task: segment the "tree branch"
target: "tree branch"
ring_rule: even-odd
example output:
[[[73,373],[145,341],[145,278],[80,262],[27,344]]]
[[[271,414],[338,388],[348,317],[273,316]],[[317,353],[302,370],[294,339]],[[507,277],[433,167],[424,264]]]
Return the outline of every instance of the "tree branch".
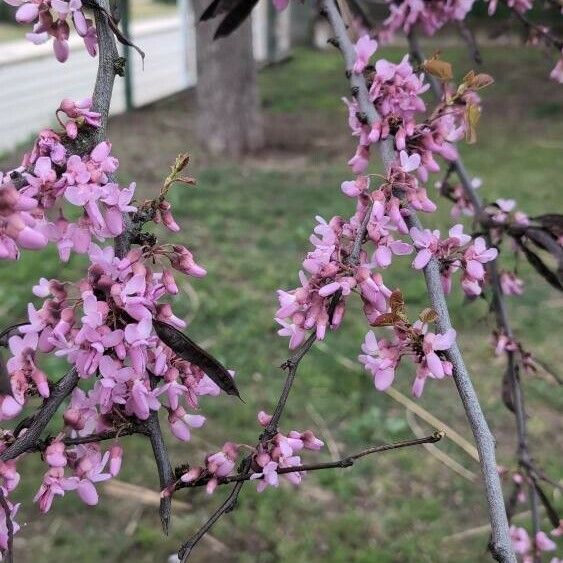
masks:
[[[7,546],[5,550],[3,550],[3,559],[4,563],[13,563],[13,541],[14,531],[13,524],[11,516],[11,512],[6,496],[2,487],[0,487],[0,506],[4,512],[5,516],[6,523],[7,537]]]
[[[39,409],[32,417],[31,423],[24,433],[20,433],[14,442],[5,451],[0,454],[0,460],[4,462],[8,460],[13,459],[25,452],[35,449],[43,431],[62,403],[78,384],[79,378],[76,368],[72,368],[54,387],[51,391],[50,395]]]
[[[322,463],[300,465],[300,466],[278,468],[276,472],[280,475],[291,473],[313,471],[328,469],[345,468],[351,467],[355,461],[369,455],[383,452],[417,445],[435,443],[441,440],[445,435],[445,431],[437,431],[431,435],[416,439],[399,442],[380,445],[369,448],[334,461]],[[235,482],[239,482],[249,480],[254,473],[252,472],[239,472],[237,474],[218,479],[218,485],[224,485]],[[210,476],[206,476],[188,483],[179,482],[174,490],[180,490],[186,488],[193,488],[205,486],[214,477]]]
[[[499,476],[495,456],[495,443],[483,413],[469,374],[458,346],[455,342],[447,352],[448,360],[453,364],[453,376],[469,422],[473,433],[479,454],[492,530],[491,551],[495,559],[502,562],[516,562],[511,543]],[[334,0],[321,0],[321,5],[336,35],[336,42],[342,52],[351,86],[357,93],[356,97],[361,112],[365,114],[370,125],[380,120],[370,99],[364,76],[352,72],[355,59],[354,47],[349,37],[345,26]],[[431,259],[424,271],[429,298],[438,315],[437,324],[439,331],[444,332],[452,327],[446,300],[441,283],[438,260]],[[395,159],[394,140],[390,137],[379,144],[379,150],[385,169],[388,171]],[[415,213],[411,210],[411,214],[407,219],[410,227],[423,228]]]
[[[546,26],[536,24],[523,14],[509,4],[509,3],[505,1],[503,2],[512,13],[514,17],[520,21],[527,30],[531,30],[535,33],[542,37],[545,42],[555,48],[559,51],[563,50],[563,39],[556,36],[551,33]]]
[[[184,543],[179,550],[178,555],[182,563],[187,561],[193,549],[202,538],[223,515],[231,511],[235,508],[238,498],[245,481],[237,482],[226,499],[220,507],[218,507],[212,515],[199,530]],[[250,466],[250,458],[246,458],[240,470],[247,473]]]
[[[90,2],[94,14],[99,50],[98,70],[93,95],[93,110],[101,113],[101,126],[97,128],[84,126],[75,141],[68,143],[67,149],[74,154],[84,155],[107,137],[107,125],[113,88],[116,75],[122,73],[124,61],[119,55],[109,20],[110,6],[108,0],[93,0]],[[31,419],[31,423],[24,433],[0,455],[2,461],[14,458],[27,451],[40,449],[41,441],[41,434],[62,403],[77,385],[79,381],[77,371],[73,368],[54,386],[49,397]],[[132,429],[126,433],[140,433],[149,435],[159,475],[161,488],[168,486],[174,479],[174,475],[160,427],[157,412],[153,411],[142,429]],[[124,218],[125,228],[123,234],[115,239],[115,250],[118,257],[124,257],[130,249],[130,231],[133,226],[127,214]],[[170,499],[163,499],[160,508],[160,515],[165,533],[167,533],[170,519]],[[64,442],[68,445],[93,442],[94,436],[79,438],[67,438]],[[110,439],[120,433],[109,432],[95,435],[96,440]]]
[[[174,473],[168,453],[166,444],[161,431],[158,415],[158,411],[151,411],[149,418],[146,423],[146,430],[150,440],[158,472],[160,484],[160,490],[163,490],[175,481]],[[163,496],[160,501],[159,513],[163,530],[167,536],[171,518],[171,498]]]
[[[313,346],[316,341],[316,335],[314,331],[301,346],[282,364],[281,368],[288,370],[284,385],[269,423],[262,433],[259,438],[259,444],[266,442],[275,436],[278,430],[279,421],[283,413],[301,361]],[[222,505],[218,507],[202,527],[183,544],[179,550],[178,555],[183,563],[187,560],[192,550],[203,537],[222,516],[234,509],[245,480],[244,479],[235,485],[227,498]],[[341,296],[339,291],[333,297],[329,306],[328,315],[330,321]],[[239,474],[247,474],[250,469],[253,455],[249,455],[242,462]],[[367,227],[367,222],[364,228],[364,237]]]
[[[228,497],[199,530],[183,544],[178,553],[181,562],[185,563],[195,546],[219,519],[222,515],[234,509],[244,483],[250,479],[253,473],[250,469],[252,456],[248,456],[243,462],[237,474],[223,478],[218,479],[218,485],[226,485],[232,483],[236,483]],[[277,473],[281,475],[290,473],[330,469],[345,468],[352,466],[356,460],[366,456],[387,451],[428,443],[434,443],[440,441],[445,435],[445,431],[438,431],[431,435],[422,438],[377,446],[369,448],[335,461],[315,464],[308,464],[291,467],[278,468]],[[205,486],[213,477],[208,476],[189,483],[178,483],[175,490]]]
[[[516,356],[514,351],[506,350],[507,370],[512,395],[518,442],[517,455],[520,468],[526,472],[530,478],[528,482],[528,494],[531,512],[533,536],[540,530],[540,521],[538,509],[538,499],[533,477],[530,473],[533,463],[529,448],[524,398]],[[509,337],[513,339],[513,331],[510,323],[505,299],[500,280],[498,258],[486,264],[492,296],[492,308],[495,314],[497,328]],[[459,178],[461,184],[466,195],[471,202],[474,209],[475,216],[485,230],[485,237],[488,246],[492,246],[491,226],[485,213],[483,204],[472,184],[470,176],[459,156],[452,164]],[[411,54],[420,64],[424,59],[416,34],[412,31],[408,37]],[[432,75],[428,75],[428,79],[435,97],[439,101],[442,97],[441,90],[436,80]]]

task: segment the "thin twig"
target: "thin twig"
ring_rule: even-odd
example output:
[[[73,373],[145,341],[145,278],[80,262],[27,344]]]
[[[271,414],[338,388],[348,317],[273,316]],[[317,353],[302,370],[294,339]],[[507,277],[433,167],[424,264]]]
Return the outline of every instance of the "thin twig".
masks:
[[[306,464],[290,467],[279,467],[276,471],[278,475],[328,469],[345,468],[352,466],[356,460],[370,455],[417,445],[428,444],[433,444],[441,440],[447,434],[443,431],[436,431],[431,435],[409,440],[393,443],[384,444],[368,448],[356,453],[334,460],[327,462],[311,464]],[[250,480],[254,472],[249,471],[236,473],[237,474],[217,479],[218,485],[225,485],[230,483]],[[214,476],[206,476],[197,480],[187,483],[179,482],[174,490],[188,488],[195,488],[205,486]]]
[[[286,405],[288,397],[292,387],[301,361],[316,341],[316,335],[314,331],[291,357],[282,364],[282,369],[287,369],[288,373],[281,393],[273,413],[270,421],[264,431],[262,440],[267,440],[272,438],[277,432],[278,424]]]
[[[559,51],[563,50],[563,39],[560,38],[552,34],[546,26],[540,25],[535,23],[522,13],[513,7],[509,5],[509,3],[505,1],[504,3],[512,13],[524,26],[528,30],[533,30],[537,34],[542,37],[547,44],[553,46]]]
[[[151,411],[149,418],[146,423],[146,427],[156,464],[160,483],[160,490],[163,490],[174,482],[175,478],[174,473],[160,426],[158,415],[158,411]],[[166,496],[161,497],[159,513],[164,534],[168,534],[171,517],[171,498]]]
[[[469,374],[458,346],[455,342],[447,352],[448,360],[453,364],[453,376],[469,422],[472,429],[479,454],[492,530],[491,552],[496,560],[503,562],[516,562],[511,542],[500,481],[497,470],[494,439],[490,431]],[[336,43],[340,49],[345,60],[347,75],[355,92],[360,111],[366,115],[369,124],[373,124],[380,120],[376,110],[370,99],[365,79],[362,75],[353,73],[355,58],[355,51],[334,0],[322,0],[321,5],[333,28],[336,36]],[[438,315],[437,324],[439,331],[445,332],[452,327],[447,303],[441,282],[439,262],[432,258],[424,270],[428,293],[432,306]],[[379,143],[379,150],[385,168],[387,172],[395,160],[395,155],[393,139],[389,137],[384,141]],[[423,228],[415,213],[411,210],[411,214],[407,219],[410,227]]]
[[[286,406],[289,395],[294,383],[298,370],[301,361],[313,346],[317,339],[316,333],[312,332],[305,342],[282,364],[281,368],[287,370],[287,375],[281,392],[275,407],[270,422],[259,437],[259,444],[264,443],[272,439],[278,431],[279,422]],[[224,514],[234,509],[242,488],[243,481],[237,483],[223,504],[217,508],[209,518],[180,548],[178,555],[182,562],[186,561],[195,546]],[[329,320],[331,320],[335,309],[341,297],[338,291],[331,300],[328,311]],[[249,455],[243,460],[239,474],[245,474],[249,472],[253,456]]]
[[[472,58],[476,64],[480,65],[483,61],[476,38],[473,32],[467,25],[464,21],[457,22],[458,29],[462,38],[465,42],[469,49]]]
[[[79,380],[78,372],[73,367],[54,387],[51,391],[49,398],[47,398],[39,409],[33,416],[29,426],[24,433],[20,433],[15,441],[5,450],[0,455],[0,460],[4,462],[8,460],[13,459],[26,452],[34,449],[40,438],[43,431],[57,411],[59,407],[77,385]]]
[[[3,550],[3,561],[6,563],[13,563],[13,541],[14,531],[10,508],[2,487],[0,487],[0,505],[3,510],[5,514],[6,525],[7,533],[7,546],[5,550]]]
[[[373,207],[373,201],[368,206],[364,217],[354,240],[352,251],[348,259],[348,263],[352,265],[358,265],[360,252],[367,232],[367,228],[371,215]]]
[[[244,485],[245,480],[237,482],[222,505],[217,508],[211,516],[198,531],[189,538],[180,548],[178,553],[181,563],[185,563],[189,557],[193,549],[198,543],[221,517],[235,508],[239,495]],[[251,458],[249,455],[243,462],[240,469],[241,473],[248,473],[251,462]]]
[[[249,480],[253,474],[250,470],[252,456],[248,456],[243,462],[238,473],[232,476],[218,479],[218,485],[224,485],[235,482],[236,483],[226,499],[214,512],[204,525],[181,546],[178,555],[182,563],[187,561],[193,549],[197,544],[221,517],[235,508],[240,493],[245,482]],[[310,471],[351,467],[356,460],[372,454],[423,444],[439,442],[444,436],[446,432],[438,431],[431,435],[422,438],[372,447],[338,460],[324,463],[310,464],[292,467],[278,468],[277,473],[281,475],[295,472]],[[210,478],[205,478],[189,483],[179,483],[176,489],[198,487],[206,485]]]

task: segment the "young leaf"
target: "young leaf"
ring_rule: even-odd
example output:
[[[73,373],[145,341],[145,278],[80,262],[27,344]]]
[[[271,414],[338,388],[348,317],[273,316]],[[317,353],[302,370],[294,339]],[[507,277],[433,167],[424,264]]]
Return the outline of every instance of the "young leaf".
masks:
[[[479,90],[490,85],[494,83],[494,79],[489,75],[484,73],[479,73],[477,74],[473,71],[468,72],[463,80],[463,84],[468,88],[475,90]]]
[[[465,112],[466,132],[466,141],[468,144],[472,144],[476,142],[477,138],[476,131],[476,127],[481,115],[481,111],[479,107],[475,104],[467,103]]]
[[[389,299],[390,303],[391,310],[396,314],[404,312],[404,299],[400,290],[397,289],[393,291]]]
[[[153,324],[155,331],[160,339],[177,354],[182,358],[198,366],[227,394],[241,397],[232,377],[223,365],[216,359],[206,351],[199,346],[183,333],[174,327],[166,323],[153,319]]]
[[[385,313],[378,316],[371,324],[372,326],[379,327],[388,326],[392,326],[399,320],[400,320],[399,316],[394,313]]]
[[[437,312],[433,309],[431,308],[426,308],[420,313],[419,318],[425,324],[433,322],[437,320],[438,316]]]
[[[425,60],[422,67],[426,72],[434,76],[440,80],[446,82],[452,80],[453,77],[452,66],[451,64],[445,61],[438,59],[436,56],[428,60]]]

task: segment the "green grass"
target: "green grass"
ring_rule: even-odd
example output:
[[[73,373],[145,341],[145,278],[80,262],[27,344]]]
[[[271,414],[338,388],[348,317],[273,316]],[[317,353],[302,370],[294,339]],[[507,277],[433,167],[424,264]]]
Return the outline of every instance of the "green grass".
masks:
[[[110,130],[123,181],[138,180],[142,195],[154,194],[176,153],[187,151],[194,153],[192,172],[198,179],[198,188],[176,188],[171,195],[184,232],[180,237],[210,271],[206,279],[190,281],[198,300],[183,293],[178,300],[178,313],[193,318],[188,331],[236,372],[245,404],[224,397],[201,401],[208,423],[187,445],[172,442],[173,463],[196,462],[227,440],[254,443],[259,432],[254,416],[259,409],[271,410],[284,377],[278,367],[287,354],[286,341],[275,335],[275,289],[293,287],[316,215],[350,214],[351,202],[340,195],[339,184],[350,176],[345,163],[354,146],[346,133],[345,112],[338,98],[347,92],[338,55],[298,51],[292,61],[261,73],[269,148],[261,156],[236,163],[207,160],[199,153],[192,128],[193,115],[185,110],[193,101],[190,93],[113,120]],[[214,528],[213,535],[227,550],[218,552],[215,544],[204,541],[195,553],[194,561],[280,562],[425,562],[486,560],[486,532],[460,542],[443,538],[487,522],[480,484],[465,480],[422,449],[410,449],[364,459],[350,469],[310,474],[297,492],[286,485],[259,495],[247,485],[236,511]],[[560,208],[562,130],[560,88],[545,81],[549,65],[537,52],[511,49],[485,49],[486,68],[499,82],[484,93],[485,107],[478,145],[462,148],[468,168],[484,179],[483,198],[514,197],[531,215]],[[71,494],[57,502],[49,517],[41,517],[30,501],[39,483],[41,462],[31,457],[21,464],[24,477],[15,497],[23,502],[20,520],[27,523],[15,543],[21,561],[35,561],[40,549],[43,561],[163,561],[223,498],[226,490],[209,497],[201,490],[177,496],[193,506],[189,511],[177,511],[170,537],[161,537],[156,509],[133,498],[122,501],[103,494],[99,507],[89,510]],[[281,428],[314,428],[324,440],[331,439],[342,454],[357,451],[372,443],[412,437],[402,406],[374,390],[367,376],[342,368],[332,354],[354,359],[366,329],[357,302],[350,307],[341,330],[327,338],[329,353],[315,350],[303,361]],[[498,439],[499,463],[512,465],[515,445],[512,415],[504,410],[500,397],[503,363],[493,357],[486,338],[493,324],[482,299],[468,306],[458,290],[449,298],[454,323],[489,421]],[[523,298],[509,300],[515,330],[531,350],[557,367],[563,360],[559,337],[562,300],[523,264],[519,268],[528,286]],[[536,458],[558,478],[562,395],[545,379],[525,376],[524,381],[531,417],[529,422]],[[81,269],[77,260],[62,269],[50,251],[41,255],[41,273],[35,255],[2,267],[1,311],[4,318],[20,317],[29,298],[31,282],[41,274],[73,279]],[[419,404],[467,437],[472,438],[452,381],[429,383]],[[155,470],[146,443],[129,437],[121,480],[156,489]],[[409,268],[407,258],[386,273],[390,287],[401,286],[412,312],[428,305],[422,279]],[[438,447],[476,474],[479,466],[447,439]],[[471,66],[461,49],[446,49],[442,58],[453,61],[460,76]],[[439,214],[424,218],[426,225],[449,225],[448,205],[441,200]],[[397,388],[408,394],[411,370],[406,369],[398,379]],[[386,49],[384,55],[397,61],[401,49]],[[320,416],[329,434],[315,423]]]

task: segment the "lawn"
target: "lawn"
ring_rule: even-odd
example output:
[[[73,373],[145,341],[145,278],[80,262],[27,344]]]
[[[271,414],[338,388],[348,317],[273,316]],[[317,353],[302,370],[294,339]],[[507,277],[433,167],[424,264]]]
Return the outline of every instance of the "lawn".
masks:
[[[201,401],[208,422],[187,445],[170,441],[174,463],[197,462],[228,440],[254,444],[259,431],[254,416],[259,409],[270,410],[283,383],[279,366],[287,354],[285,339],[277,337],[273,314],[276,308],[275,289],[293,287],[315,217],[351,213],[351,202],[340,195],[340,183],[351,176],[345,164],[354,147],[346,131],[345,111],[339,100],[347,91],[339,55],[298,50],[290,61],[263,71],[260,76],[269,146],[259,155],[240,162],[206,159],[198,150],[193,129],[193,95],[191,91],[111,121],[110,135],[121,162],[120,180],[137,180],[141,196],[154,195],[176,154],[187,151],[193,155],[191,173],[197,177],[198,188],[176,188],[172,194],[177,217],[186,230],[175,239],[185,241],[209,271],[208,277],[185,284],[176,309],[190,321],[189,333],[235,371],[245,404],[227,397]],[[285,485],[258,495],[250,485],[245,488],[236,511],[224,518],[194,554],[193,561],[282,562],[473,562],[487,560],[486,514],[476,462],[448,438],[437,446],[448,458],[447,465],[422,447],[364,459],[350,469],[311,473],[298,490]],[[469,169],[482,178],[484,199],[513,198],[531,215],[561,209],[563,126],[560,87],[547,81],[549,64],[538,51],[509,48],[485,48],[483,69],[498,80],[484,94],[484,112],[477,145],[461,147]],[[18,520],[26,523],[15,542],[19,561],[67,562],[121,561],[164,562],[187,535],[199,526],[227,492],[222,490],[210,497],[202,491],[178,493],[178,500],[191,505],[177,508],[170,536],[163,539],[150,495],[131,495],[123,500],[106,491],[98,508],[88,509],[71,494],[56,503],[48,518],[42,516],[30,501],[40,481],[40,461],[30,458],[21,466],[24,477],[15,497],[24,503]],[[281,428],[314,429],[331,447],[331,454],[355,452],[370,444],[413,437],[413,421],[399,401],[376,391],[366,375],[341,363],[342,358],[354,361],[367,328],[356,303],[347,313],[342,328],[303,361]],[[483,299],[468,305],[458,291],[449,297],[454,323],[488,419],[497,438],[499,463],[512,466],[515,446],[513,416],[503,407],[500,396],[503,362],[494,358],[486,337],[493,325]],[[516,332],[536,355],[556,367],[563,363],[563,351],[560,344],[562,299],[523,264],[518,267],[528,289],[522,298],[509,300]],[[524,376],[535,457],[556,478],[560,478],[563,397],[548,376]],[[30,284],[38,278],[37,256],[27,256],[16,264],[1,264],[0,312],[4,319],[20,318],[30,295]],[[471,435],[452,381],[430,382],[418,404],[471,441]],[[147,443],[129,437],[121,480],[156,491],[156,476]],[[389,286],[400,286],[413,313],[428,305],[422,277],[413,273],[405,259],[388,272]],[[73,278],[81,267],[80,259],[62,269],[51,251],[41,255],[41,275]],[[442,54],[462,76],[472,65],[462,48],[448,48]],[[425,222],[445,229],[450,222],[448,204],[440,200],[440,212]],[[407,369],[398,376],[397,389],[408,396],[411,372]],[[381,53],[395,62],[403,55],[399,48],[388,48]],[[49,371],[54,378],[64,367],[52,363]],[[434,430],[419,419],[414,422],[426,433]],[[16,164],[16,155],[8,155],[2,165]],[[508,254],[502,261],[511,266],[513,258]],[[451,460],[466,470],[452,470]]]

